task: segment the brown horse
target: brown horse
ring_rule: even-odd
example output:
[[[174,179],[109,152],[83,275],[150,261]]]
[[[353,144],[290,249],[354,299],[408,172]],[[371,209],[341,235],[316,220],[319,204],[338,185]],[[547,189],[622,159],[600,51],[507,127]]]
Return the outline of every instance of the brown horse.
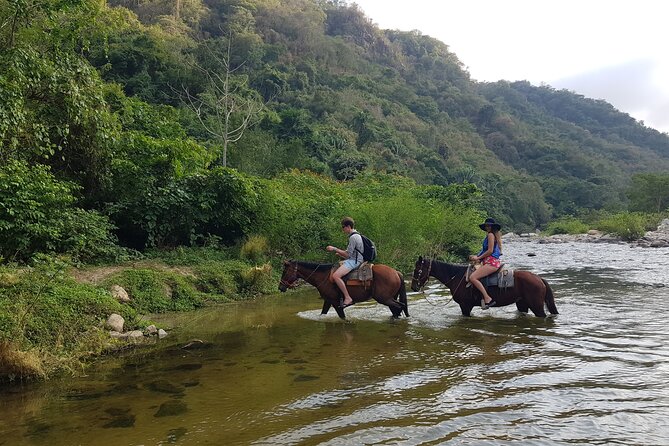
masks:
[[[537,317],[545,317],[544,304],[546,305],[550,313],[554,315],[558,314],[552,290],[548,283],[543,279],[535,274],[527,271],[514,270],[514,286],[509,288],[500,288],[495,286],[488,289],[489,294],[496,302],[496,306],[505,306],[515,303],[519,312],[527,313],[529,308]],[[466,277],[467,265],[457,265],[424,258],[420,256],[416,262],[412,279],[411,290],[416,291],[422,288],[431,275],[446,285],[450,290],[454,301],[459,304],[463,315],[470,316],[472,308],[479,306],[482,298],[481,293],[472,286],[467,287]]]
[[[292,287],[298,279],[302,279],[316,288],[324,301],[321,314],[327,314],[330,308],[334,307],[339,317],[345,319],[344,307],[342,307],[342,293],[330,277],[334,264],[321,264],[287,259],[284,263],[284,268],[279,287],[280,292],[285,292],[287,288]],[[402,274],[389,266],[378,264],[373,264],[373,278],[369,286],[347,286],[354,303],[362,302],[373,298],[378,302],[389,307],[394,318],[398,318],[402,312],[408,317],[408,312],[406,290]]]

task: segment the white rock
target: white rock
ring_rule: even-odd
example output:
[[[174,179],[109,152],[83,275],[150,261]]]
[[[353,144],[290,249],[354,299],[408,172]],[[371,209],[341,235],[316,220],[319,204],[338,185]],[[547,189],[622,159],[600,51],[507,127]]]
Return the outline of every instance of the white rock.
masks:
[[[125,303],[130,302],[131,299],[125,289],[118,285],[113,285],[111,288],[111,292],[113,297],[115,298],[120,302]]]
[[[118,332],[123,332],[124,321],[123,317],[119,315],[114,313],[109,316],[106,322],[106,326],[112,330]]]
[[[157,333],[157,329],[155,325],[152,324],[147,327],[146,328],[146,332],[150,335],[156,334]]]
[[[167,336],[168,334],[165,330],[161,329],[158,330],[158,335],[159,339],[161,339]]]
[[[143,332],[139,330],[133,330],[128,333],[128,338],[132,339],[143,338],[144,336]]]

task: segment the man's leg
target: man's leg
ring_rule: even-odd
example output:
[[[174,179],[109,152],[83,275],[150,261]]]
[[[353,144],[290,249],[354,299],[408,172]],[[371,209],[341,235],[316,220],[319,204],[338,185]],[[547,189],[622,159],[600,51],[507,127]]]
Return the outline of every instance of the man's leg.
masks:
[[[350,295],[342,278],[344,276],[352,270],[347,267],[342,265],[334,272],[333,277],[334,281],[342,292],[344,297],[343,305],[349,305],[353,303],[353,301]]]

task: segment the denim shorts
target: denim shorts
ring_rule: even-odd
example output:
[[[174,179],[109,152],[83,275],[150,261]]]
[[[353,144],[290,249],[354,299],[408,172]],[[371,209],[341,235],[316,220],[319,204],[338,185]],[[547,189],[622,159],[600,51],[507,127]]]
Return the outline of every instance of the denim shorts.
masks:
[[[362,262],[356,262],[355,260],[351,259],[345,259],[342,265],[343,266],[352,271],[360,266]]]

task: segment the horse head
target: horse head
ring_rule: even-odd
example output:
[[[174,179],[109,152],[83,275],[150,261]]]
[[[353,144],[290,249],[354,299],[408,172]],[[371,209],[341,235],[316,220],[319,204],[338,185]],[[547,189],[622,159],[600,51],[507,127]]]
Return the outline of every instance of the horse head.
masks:
[[[429,278],[431,267],[432,261],[420,255],[415,263],[415,267],[412,276],[411,289],[415,292],[420,290],[425,284]]]
[[[278,289],[282,292],[285,292],[289,288],[293,287],[295,283],[299,278],[298,273],[298,262],[294,260],[286,260],[283,262],[284,266]]]

